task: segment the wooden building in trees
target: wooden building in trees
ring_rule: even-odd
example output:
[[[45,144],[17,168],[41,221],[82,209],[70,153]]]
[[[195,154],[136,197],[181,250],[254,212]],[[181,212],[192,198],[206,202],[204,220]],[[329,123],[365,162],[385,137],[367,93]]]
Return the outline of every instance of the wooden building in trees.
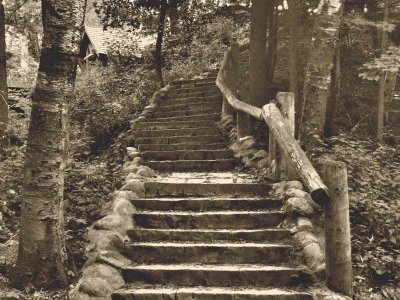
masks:
[[[81,43],[80,54],[81,60],[79,64],[82,70],[87,70],[89,61],[99,61],[106,67],[108,59],[107,52],[107,32],[103,30],[102,26],[89,26],[85,25],[84,35]]]

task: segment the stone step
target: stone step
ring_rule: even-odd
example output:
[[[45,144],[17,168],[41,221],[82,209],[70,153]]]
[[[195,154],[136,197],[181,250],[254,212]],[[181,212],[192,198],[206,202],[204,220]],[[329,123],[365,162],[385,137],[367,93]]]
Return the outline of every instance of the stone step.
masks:
[[[200,150],[209,150],[224,149],[227,147],[226,143],[221,143],[199,144],[181,144],[177,143],[179,144],[147,144],[139,145],[137,149],[141,152],[150,151],[172,151],[179,150],[177,151]]]
[[[217,91],[205,91],[195,92],[180,94],[175,93],[171,92],[172,93],[168,94],[168,99],[180,99],[192,97],[204,97],[202,98],[208,97],[221,96],[221,92],[219,90]]]
[[[163,137],[149,137],[139,138],[135,139],[135,141],[136,145],[149,144],[176,144],[181,143],[191,144],[195,143],[199,144],[220,143],[224,141],[222,137],[223,136],[207,135],[200,135],[198,136],[185,136]]]
[[[214,196],[218,195],[236,198],[249,197],[258,197],[267,196],[272,186],[268,184],[256,183],[201,183],[200,184],[194,183],[171,183],[159,181],[146,182],[146,198],[170,196],[183,197],[191,196],[196,197]]]
[[[187,151],[183,150],[179,151],[154,151],[142,152],[141,155],[144,160],[151,161],[179,160],[207,160],[228,159],[233,158],[233,151],[229,149],[222,150],[197,150]]]
[[[136,199],[131,201],[137,210],[153,210],[162,211],[160,210],[174,211],[178,210],[183,211],[189,211],[236,210],[251,210],[274,209],[279,208],[282,204],[281,200],[262,198],[218,198],[214,197],[206,198],[172,198],[156,198]]]
[[[133,132],[133,136],[137,138],[146,137],[166,137],[183,136],[216,135],[220,135],[221,133],[219,129],[215,126],[213,127],[205,127],[193,128],[173,129],[151,130],[138,130]]]
[[[221,118],[221,112],[217,112],[219,113],[211,113],[201,114],[201,113],[196,115],[172,117],[156,117],[150,120],[153,122],[171,122],[192,121],[208,121],[206,120],[215,121],[219,121]]]
[[[195,79],[179,80],[173,81],[172,86],[175,86],[185,84],[199,84],[206,83],[215,82],[216,78],[216,76],[214,77],[210,77],[199,79]]]
[[[202,108],[197,108],[190,110],[186,110],[166,111],[157,111],[154,115],[155,118],[162,118],[179,117],[201,115],[216,114],[221,113],[221,109],[218,105],[218,107]]]
[[[187,105],[208,103],[213,102],[217,102],[222,104],[222,95],[216,95],[218,96],[204,97],[190,97],[178,99],[164,99],[159,103],[160,107],[172,105]]]
[[[272,289],[240,288],[233,289],[218,287],[211,288],[199,287],[161,287],[149,287],[141,288],[137,286],[133,286],[116,291],[112,296],[112,300],[189,300],[256,300],[311,300],[315,299],[312,295],[304,292],[299,292],[294,290]]]
[[[200,264],[251,264],[255,263],[266,264],[286,263],[293,251],[293,247],[289,245],[279,244],[255,243],[193,243],[171,242],[136,242],[134,243],[128,243],[124,244],[124,254],[131,259],[133,263],[144,264],[154,263],[167,264],[192,263]]]
[[[158,229],[136,228],[128,231],[128,234],[132,241],[142,242],[157,241],[169,241],[192,242],[204,242],[227,241],[255,241],[253,242],[262,241],[268,241],[272,242],[288,238],[292,235],[289,230],[283,229],[257,229],[245,230],[241,229],[235,230],[219,229],[221,230],[209,229],[210,230],[202,229],[193,230],[185,229]]]
[[[134,130],[141,130],[145,129],[150,130],[155,129],[153,130],[170,129],[177,129],[205,127],[213,125],[216,127],[217,125],[216,123],[208,121],[184,121],[182,122],[139,122],[134,125]]]
[[[218,211],[196,212],[177,212],[155,211],[138,211],[133,214],[133,218],[137,225],[145,228],[184,229],[258,229],[278,226],[284,219],[284,213],[280,211]]]
[[[210,85],[197,87],[185,86],[173,88],[170,92],[170,93],[179,94],[191,93],[196,92],[215,91],[219,91],[218,87],[214,84],[215,85]]]
[[[129,267],[122,269],[122,274],[126,282],[134,282],[137,284],[157,284],[181,286],[226,287],[268,287],[297,286],[302,280],[306,284],[309,276],[305,275],[303,270],[299,268],[282,267],[259,265],[200,265],[186,264],[168,265],[157,264],[153,265],[140,265]]]
[[[158,111],[168,111],[166,112],[174,111],[178,111],[182,110],[186,111],[201,110],[212,108],[216,108],[220,110],[221,110],[222,102],[222,101],[217,100],[219,101],[204,101],[197,103],[173,104],[175,105],[163,105],[159,106]]]
[[[234,169],[238,162],[233,158],[230,159],[204,160],[180,160],[158,161],[146,161],[145,164],[151,168],[158,171],[176,172],[197,171],[224,171]]]

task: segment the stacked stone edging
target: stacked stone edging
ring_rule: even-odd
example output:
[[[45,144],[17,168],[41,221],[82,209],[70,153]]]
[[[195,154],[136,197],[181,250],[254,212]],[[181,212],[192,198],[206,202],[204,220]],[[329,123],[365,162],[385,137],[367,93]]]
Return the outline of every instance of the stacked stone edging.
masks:
[[[125,183],[121,189],[113,193],[113,200],[104,209],[106,216],[97,221],[89,228],[87,233],[88,243],[85,252],[87,259],[82,271],[82,276],[78,283],[70,292],[70,300],[109,300],[114,291],[123,287],[125,283],[120,271],[124,267],[130,264],[130,260],[121,254],[124,246],[124,242],[129,241],[128,230],[134,229],[132,215],[135,211],[135,207],[131,204],[131,200],[143,198],[145,195],[144,183],[150,178],[154,178],[158,176],[155,171],[148,167],[142,165],[142,160],[137,149],[133,147],[127,147],[127,161],[124,163],[122,173],[126,176]],[[170,89],[169,85],[154,93],[154,94],[140,116],[131,123],[132,127],[138,122],[146,120],[154,111],[158,101],[164,97]]]

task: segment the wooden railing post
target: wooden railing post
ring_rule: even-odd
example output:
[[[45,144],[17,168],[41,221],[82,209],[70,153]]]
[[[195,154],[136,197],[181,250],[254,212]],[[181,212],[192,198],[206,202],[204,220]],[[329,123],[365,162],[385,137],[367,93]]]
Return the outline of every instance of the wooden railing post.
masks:
[[[326,275],[328,287],[335,291],[352,297],[352,287],[353,277],[352,272],[351,249],[349,210],[348,185],[347,178],[347,171],[346,166],[343,162],[327,161],[323,167],[323,178],[330,192],[331,200],[325,206],[325,227]]]
[[[295,115],[294,98],[294,94],[289,92],[279,92],[276,97],[277,105],[281,112],[284,118],[286,125],[290,132],[293,137],[295,136]],[[276,147],[276,166],[277,174],[281,180],[291,180],[295,176],[293,171],[288,161],[278,147]]]
[[[226,115],[230,115],[234,116],[235,111],[234,109],[229,103],[225,95],[223,95],[222,115],[224,116]],[[230,50],[225,53],[225,55],[223,65],[221,68],[226,68],[229,66],[231,59],[231,52]],[[221,75],[223,76],[224,80],[225,81],[229,82],[230,81],[228,77],[231,74],[227,73],[230,71],[226,69],[223,69],[219,71],[221,72],[222,71]]]
[[[239,73],[240,65],[240,46],[236,41],[232,41],[231,44],[232,69],[232,83],[231,88],[237,98],[239,98],[238,92],[240,84],[240,77]],[[237,110],[237,139],[250,135],[250,118],[247,114]]]

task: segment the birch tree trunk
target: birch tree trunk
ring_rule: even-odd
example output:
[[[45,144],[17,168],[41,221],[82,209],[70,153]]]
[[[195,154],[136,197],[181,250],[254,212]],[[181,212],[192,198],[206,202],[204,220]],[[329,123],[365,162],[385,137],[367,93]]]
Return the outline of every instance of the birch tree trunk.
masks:
[[[306,71],[303,94],[303,103],[300,127],[300,137],[303,143],[307,143],[316,135],[323,136],[324,130],[327,102],[331,80],[331,73],[334,66],[334,58],[338,40],[340,23],[343,12],[343,0],[321,0],[319,7],[319,15],[315,26],[311,48]]]
[[[178,17],[178,9],[177,11],[178,0],[168,0],[168,10],[170,26],[170,30],[171,34],[175,34],[177,33]]]
[[[267,95],[268,90],[267,81],[267,66],[266,51],[268,19],[267,14],[269,5],[268,4],[269,1],[261,0],[253,0],[251,10],[250,44],[250,104],[251,104],[260,108],[268,102]]]
[[[162,70],[162,46],[165,29],[165,23],[167,7],[167,0],[161,0],[160,9],[159,20],[157,37],[155,53],[155,66],[157,77],[162,88],[164,85],[163,75]]]
[[[300,110],[298,98],[298,52],[297,54],[298,48],[298,35],[297,31],[298,21],[298,14],[297,9],[296,0],[288,0],[287,2],[289,7],[288,14],[289,20],[288,24],[289,24],[289,72],[290,92],[294,94],[295,108],[296,112]],[[296,120],[296,125],[298,125],[298,120]],[[298,119],[298,114],[295,118]]]
[[[6,53],[5,30],[5,14],[3,2],[4,1],[0,0],[0,154],[6,143],[5,130],[7,129],[8,121],[8,87],[7,83],[6,60]]]
[[[20,237],[18,257],[12,280],[14,286],[22,288],[29,284],[38,288],[50,288],[67,286],[67,278],[64,266],[67,256],[65,247],[63,205],[64,173],[67,144],[67,119],[68,103],[73,91],[86,2],[82,0],[42,0],[42,6],[44,33],[37,82],[32,101],[32,112],[27,144],[23,198],[20,226]]]

